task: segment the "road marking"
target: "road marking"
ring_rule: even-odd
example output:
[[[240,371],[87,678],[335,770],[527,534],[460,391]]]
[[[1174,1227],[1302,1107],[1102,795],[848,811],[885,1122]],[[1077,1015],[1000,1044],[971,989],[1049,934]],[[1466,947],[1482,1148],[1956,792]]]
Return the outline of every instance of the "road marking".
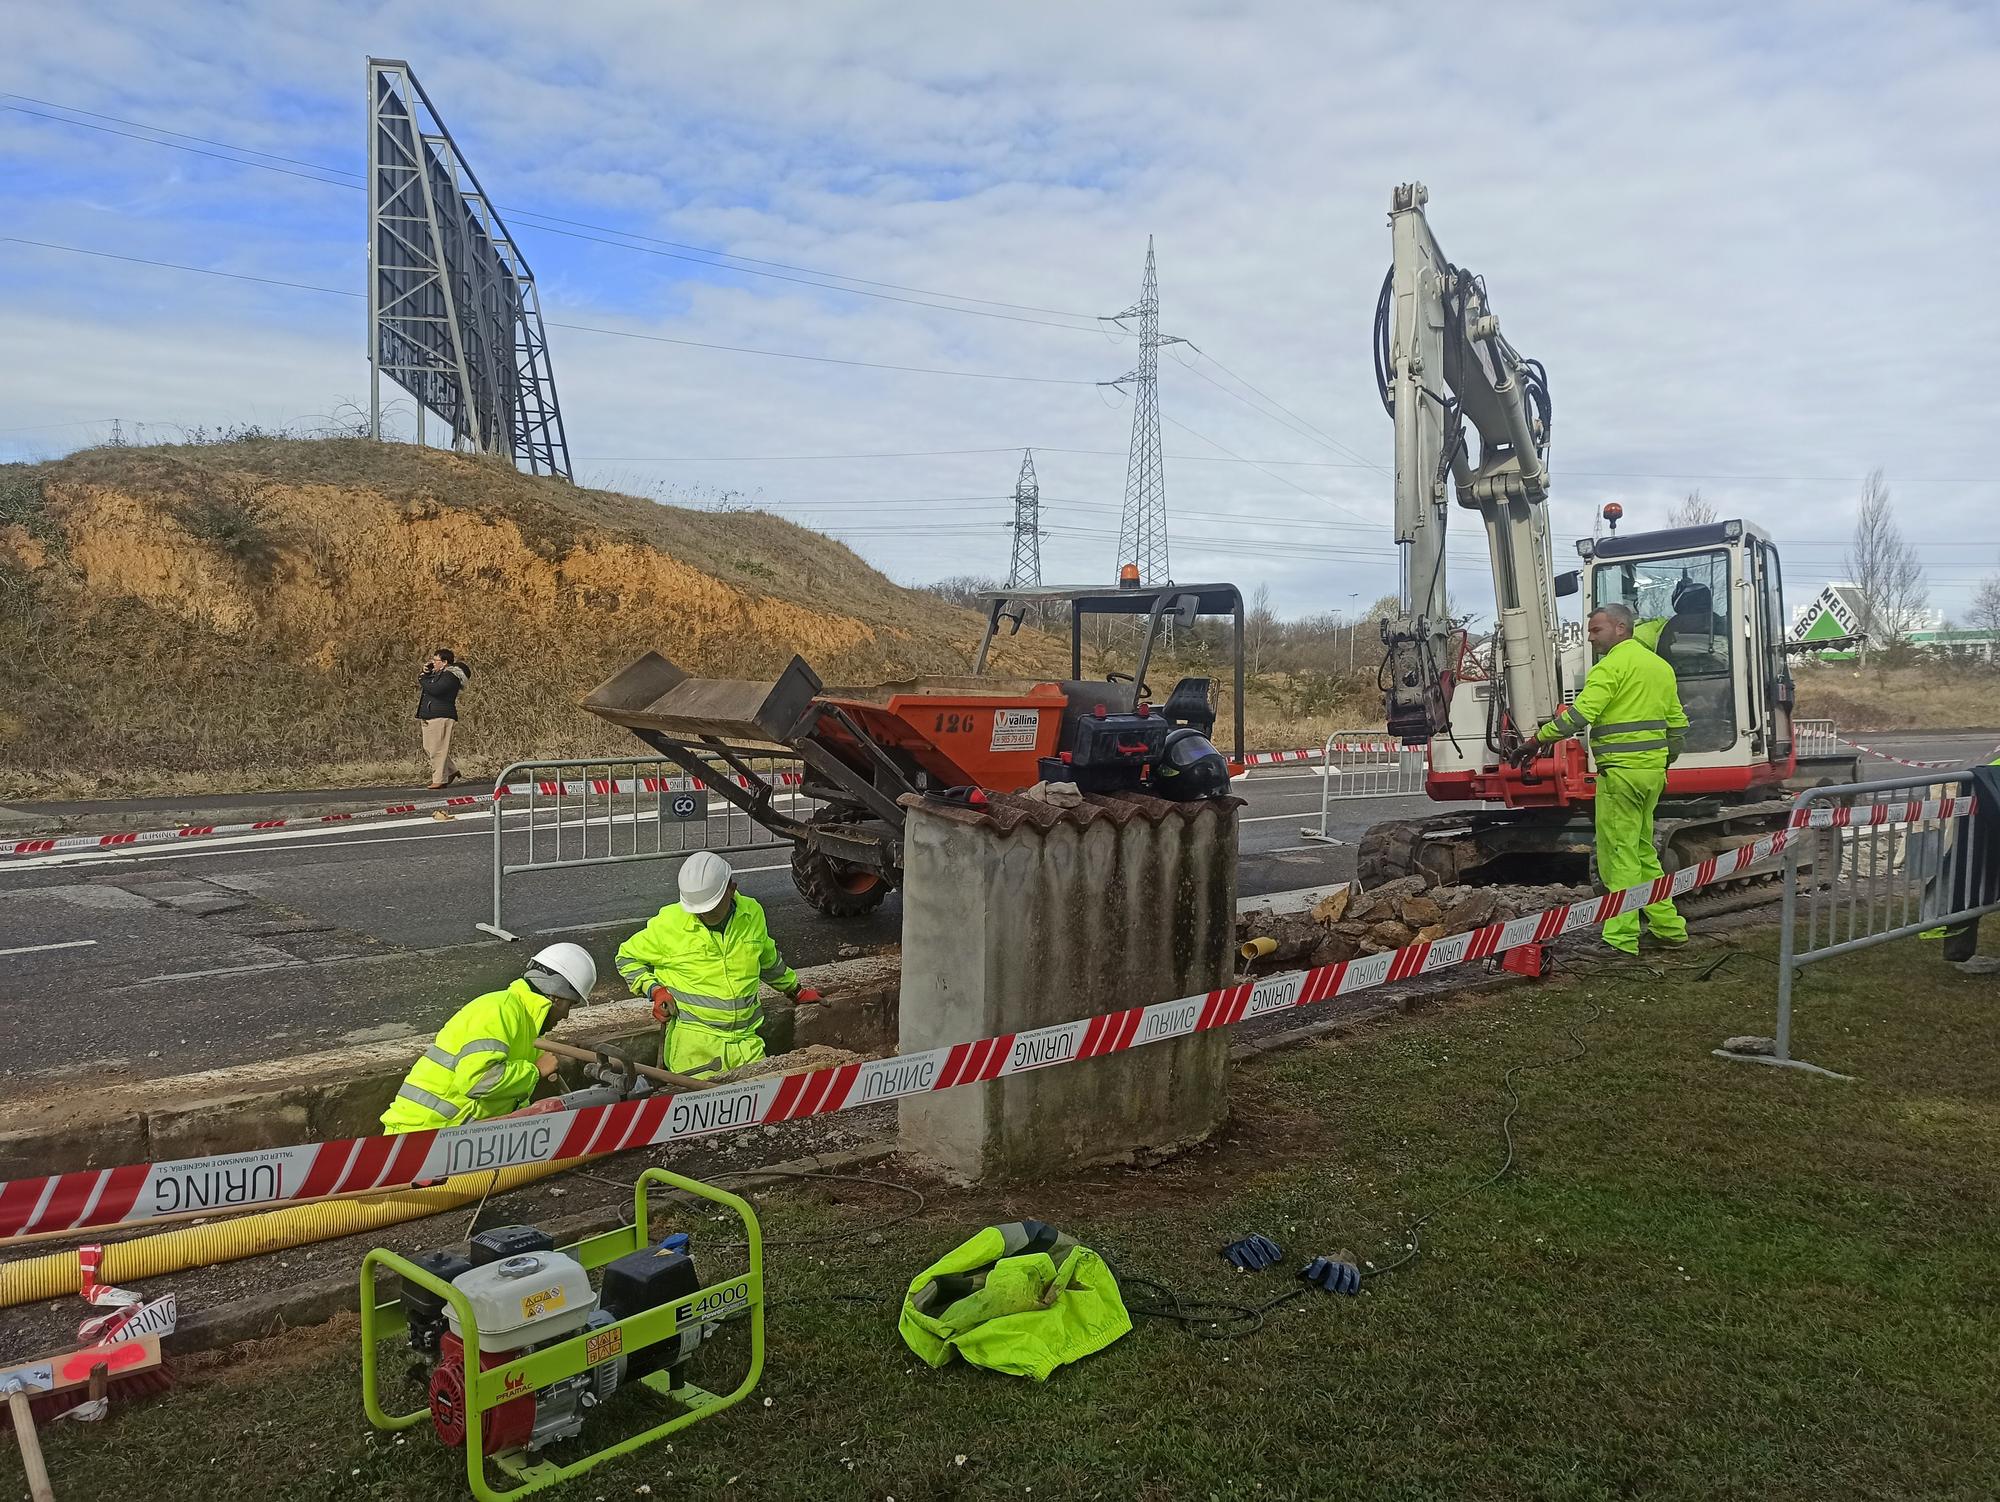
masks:
[[[434,820],[419,832],[396,835],[371,835],[374,830],[408,827],[404,820],[384,819],[332,825],[309,824],[301,827],[205,839],[193,848],[112,847],[58,853],[9,861],[0,867],[0,877],[8,871],[121,860],[136,861],[194,858],[239,850],[247,846],[317,840],[319,844],[300,844],[297,849],[310,849],[422,839],[492,837],[489,809],[467,810],[457,817],[477,817],[477,828],[438,829]],[[539,835],[573,832],[582,826],[581,810],[571,804],[558,811],[553,802],[504,807],[503,818],[533,817],[532,829]],[[613,814],[608,826],[657,822],[657,814],[651,812]],[[732,805],[711,810],[705,822],[713,823],[749,817]],[[772,800],[774,805],[789,801],[796,807],[805,795],[782,794]],[[592,830],[607,828],[606,821],[592,819]],[[508,831],[517,836],[528,833],[525,827]],[[666,824],[699,822],[666,820]]]
[[[10,956],[94,946],[98,944],[98,940],[78,940],[0,949],[0,956]]]

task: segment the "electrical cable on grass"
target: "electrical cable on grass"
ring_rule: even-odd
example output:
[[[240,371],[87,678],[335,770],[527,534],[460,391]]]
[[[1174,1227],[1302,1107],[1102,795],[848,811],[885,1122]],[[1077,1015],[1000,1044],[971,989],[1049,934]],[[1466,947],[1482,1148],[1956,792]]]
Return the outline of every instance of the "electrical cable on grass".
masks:
[[[1405,1233],[1407,1239],[1405,1254],[1385,1266],[1363,1269],[1362,1278],[1376,1278],[1404,1267],[1421,1255],[1420,1231],[1423,1226],[1445,1210],[1478,1192],[1499,1182],[1514,1166],[1517,1149],[1511,1126],[1522,1105],[1522,1099],[1514,1083],[1518,1075],[1576,1062],[1587,1056],[1588,1048],[1573,1026],[1566,1026],[1564,1030],[1576,1047],[1575,1052],[1558,1057],[1511,1066],[1503,1076],[1503,1088],[1511,1104],[1501,1123],[1501,1133],[1506,1146],[1505,1156],[1498,1169],[1486,1178],[1437,1203],[1410,1223]],[[1587,1022],[1595,1022],[1602,1014],[1602,1006],[1594,1006]]]

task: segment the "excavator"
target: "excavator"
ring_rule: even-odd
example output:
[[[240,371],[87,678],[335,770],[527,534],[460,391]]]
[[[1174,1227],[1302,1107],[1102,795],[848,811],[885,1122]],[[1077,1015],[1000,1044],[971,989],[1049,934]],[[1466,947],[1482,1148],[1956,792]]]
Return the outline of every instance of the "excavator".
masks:
[[[1371,828],[1357,852],[1363,886],[1421,872],[1442,883],[1573,882],[1592,878],[1594,767],[1582,738],[1559,741],[1523,765],[1517,753],[1581,688],[1588,665],[1580,619],[1562,620],[1558,600],[1581,594],[1581,615],[1612,602],[1632,609],[1640,637],[1673,664],[1690,726],[1684,753],[1670,769],[1655,826],[1663,866],[1669,872],[1752,841],[1784,819],[1797,766],[1780,555],[1766,531],[1738,518],[1619,536],[1620,505],[1603,507],[1610,535],[1579,540],[1580,568],[1556,572],[1549,511],[1553,406],[1547,372],[1503,335],[1483,277],[1446,259],[1426,215],[1427,188],[1415,182],[1396,187],[1389,212],[1394,256],[1376,307],[1374,359],[1381,398],[1394,424],[1395,533],[1400,553],[1400,615],[1382,624],[1386,728],[1406,744],[1427,746],[1426,793],[1455,810]],[[1484,532],[1496,609],[1489,650],[1482,651],[1450,611],[1446,535],[1455,508],[1476,514]]]

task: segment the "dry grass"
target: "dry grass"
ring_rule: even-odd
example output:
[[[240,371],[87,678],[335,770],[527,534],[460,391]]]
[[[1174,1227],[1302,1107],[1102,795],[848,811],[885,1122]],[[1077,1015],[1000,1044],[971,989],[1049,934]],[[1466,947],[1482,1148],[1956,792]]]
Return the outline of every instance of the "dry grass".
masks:
[[[863,682],[968,669],[981,624],[974,614],[890,582],[841,544],[762,511],[698,511],[524,476],[503,463],[363,440],[251,439],[235,443],[89,450],[43,466],[0,466],[0,796],[73,796],[406,783],[423,776],[414,727],[415,673],[432,648],[449,644],[473,667],[457,748],[466,767],[485,774],[516,758],[630,754],[636,743],[575,707],[588,689],[645,651],[657,650],[699,675],[770,678],[798,653],[831,681]],[[1334,724],[1370,725],[1380,713],[1354,680],[1266,673],[1249,686],[1246,741],[1253,750],[1316,744]],[[1029,629],[995,648],[998,670],[1053,676],[1066,672],[1066,644]],[[1181,672],[1227,674],[1190,643],[1150,673],[1161,696]],[[1116,643],[1086,656],[1086,672],[1131,666]]]
[[[1944,729],[2000,725],[2000,672],[1980,665],[1937,660],[1888,667],[1873,663],[1864,669],[1842,663],[1804,664],[1795,668],[1802,716],[1831,717],[1841,730]]]
[[[0,468],[0,795],[324,786],[358,776],[404,783],[419,775],[413,720],[418,666],[434,647],[450,644],[475,670],[463,702],[465,763],[483,772],[517,757],[631,752],[633,741],[575,708],[586,690],[645,651],[657,649],[699,675],[772,677],[797,653],[835,682],[965,670],[977,638],[976,617],[889,582],[841,544],[765,513],[695,511],[520,475],[506,464],[358,440],[256,440],[220,445],[90,450],[47,465]],[[1042,671],[1057,659],[1047,638],[1027,632],[1001,649],[1000,666]]]

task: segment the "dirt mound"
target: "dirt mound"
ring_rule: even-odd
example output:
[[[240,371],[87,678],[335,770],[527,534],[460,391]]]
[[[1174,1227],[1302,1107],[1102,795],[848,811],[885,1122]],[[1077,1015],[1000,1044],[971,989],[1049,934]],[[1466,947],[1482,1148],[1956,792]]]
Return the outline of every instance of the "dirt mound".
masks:
[[[587,689],[646,650],[659,650],[698,675],[772,677],[797,652],[835,682],[966,670],[979,628],[974,615],[890,582],[841,544],[763,512],[691,510],[524,476],[505,463],[364,440],[256,440],[234,444],[89,450],[42,466],[0,466],[0,796],[411,780],[419,774],[413,725],[417,669],[433,647],[450,644],[475,670],[463,703],[462,760],[486,774],[511,757],[638,752],[638,744],[575,707]],[[1054,668],[1058,654],[1047,637],[1026,633],[1001,648],[1001,670]]]

